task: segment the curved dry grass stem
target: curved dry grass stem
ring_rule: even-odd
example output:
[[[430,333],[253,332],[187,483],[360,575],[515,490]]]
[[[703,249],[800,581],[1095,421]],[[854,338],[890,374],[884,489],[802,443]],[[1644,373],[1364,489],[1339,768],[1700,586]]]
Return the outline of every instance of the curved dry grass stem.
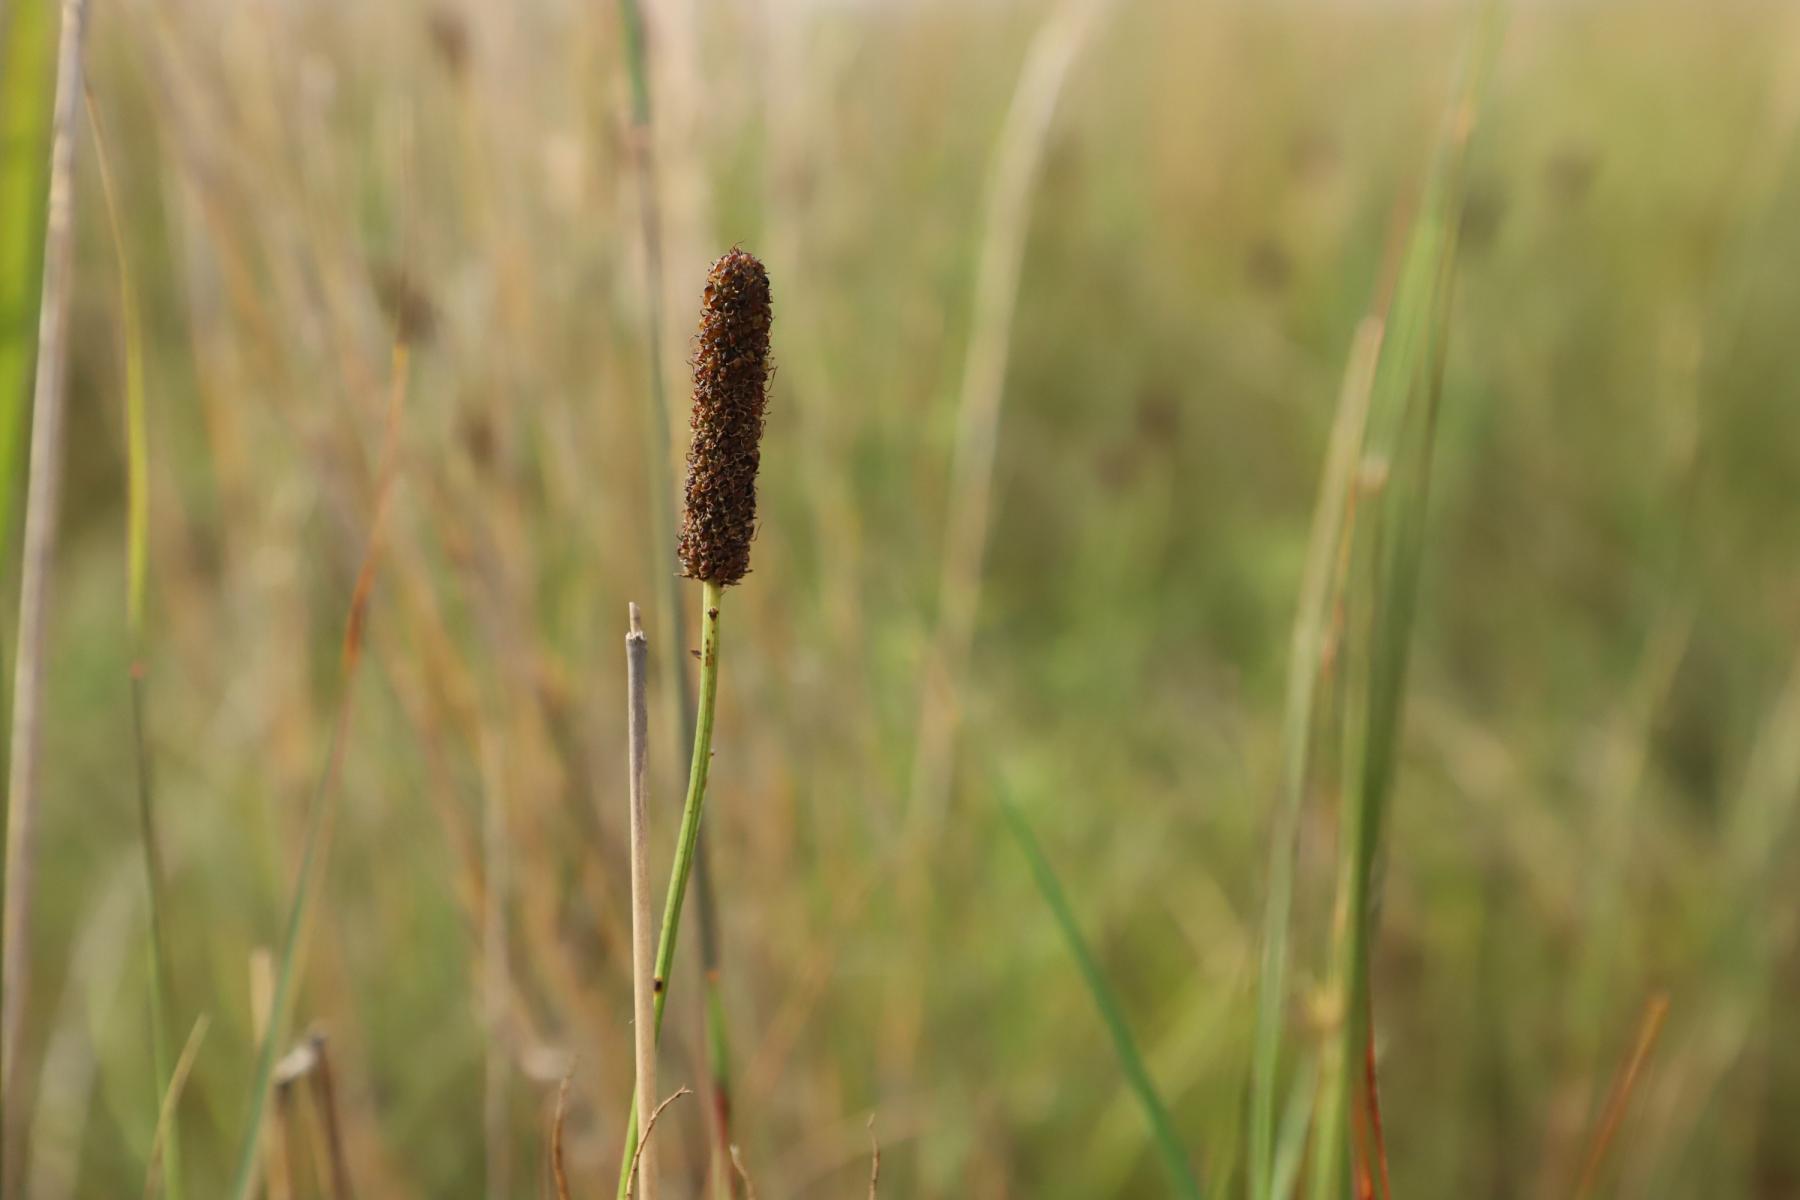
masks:
[[[627,1176],[627,1197],[632,1196],[632,1181],[637,1179],[642,1159],[648,1146],[656,1124],[663,1112],[680,1098],[691,1094],[691,1089],[684,1086],[673,1093],[654,1108],[645,1122],[642,1135],[639,1139],[631,1161]]]
[[[736,1176],[743,1186],[746,1200],[758,1200],[756,1191],[749,1173],[744,1163],[739,1147],[734,1144],[729,1147],[729,1153],[732,1166]]]
[[[31,907],[38,772],[53,558],[57,536],[63,434],[67,328],[72,268],[76,104],[83,92],[82,51],[86,17],[86,0],[63,0],[53,118],[53,138],[25,524],[7,806],[3,927],[4,945],[0,949],[0,1194],[11,1195],[12,1171],[19,1160],[13,1132],[18,1124],[18,1051],[29,982]]]
[[[959,394],[939,586],[937,626],[924,674],[906,820],[909,837],[925,841],[940,827],[947,800],[959,712],[955,693],[972,641],[989,529],[994,465],[1014,319],[1035,183],[1066,78],[1109,0],[1066,0],[1035,34],[1002,127],[991,169],[975,285],[973,325]]]

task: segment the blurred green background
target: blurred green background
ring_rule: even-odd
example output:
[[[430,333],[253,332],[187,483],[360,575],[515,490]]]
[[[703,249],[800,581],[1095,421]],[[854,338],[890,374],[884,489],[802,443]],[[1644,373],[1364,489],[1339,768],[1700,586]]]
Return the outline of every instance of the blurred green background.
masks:
[[[1290,624],[1339,378],[1413,209],[1474,14],[1461,4],[1117,0],[1070,23],[1048,4],[676,0],[648,11],[661,295],[649,291],[620,14],[612,4],[99,3],[95,5],[87,55],[144,332],[151,466],[146,721],[167,862],[177,1024],[211,1018],[180,1108],[190,1193],[222,1195],[242,1126],[254,1042],[251,956],[279,941],[304,814],[339,706],[342,625],[374,510],[396,312],[416,327],[395,486],[337,795],[338,819],[294,1017],[328,1034],[350,1168],[361,1196],[544,1195],[549,1113],[573,1055],[567,1158],[580,1195],[607,1193],[631,1086],[622,638],[627,600],[658,605],[674,550],[654,540],[645,453],[651,356],[661,356],[675,452],[685,447],[685,355],[707,262],[736,242],[766,259],[776,295],[775,359],[754,573],[730,597],[708,828],[720,900],[738,1143],[763,1197],[861,1195],[873,1112],[887,1197],[1167,1195],[1099,1020],[993,803],[1006,776],[1059,872],[1201,1171],[1241,1195],[1245,1096]],[[1617,1139],[1607,1193],[1631,1197],[1800,1197],[1800,871],[1800,486],[1800,15],[1779,4],[1525,3],[1512,12],[1472,149],[1401,768],[1384,851],[1374,1014],[1394,1190],[1402,1196],[1567,1197],[1605,1092],[1655,995],[1671,1013]],[[32,1198],[138,1195],[155,1118],[125,616],[123,359],[119,275],[86,119],[80,130],[65,501],[52,622],[34,961],[23,1048]],[[44,157],[52,4],[10,0],[3,10],[4,240],[6,352],[30,354],[42,199],[19,175]],[[1302,834],[1288,1035],[1301,1056],[1316,1037],[1332,871],[1328,810]],[[982,462],[968,356],[1003,331],[989,509],[971,510],[956,461]],[[660,685],[652,725],[656,873],[666,871],[684,770]],[[657,1131],[667,1195],[697,1194],[705,1122],[688,1100]],[[676,979],[664,1085],[699,1082],[693,963]],[[1036,126],[1006,118],[1033,54],[1067,55]],[[977,279],[1014,236],[1021,253],[1011,316],[984,311]],[[973,577],[958,576],[956,540],[971,521],[986,533]],[[19,595],[16,531],[4,567],[7,629]],[[8,367],[4,405],[26,408],[29,376]],[[16,526],[25,463],[5,463]]]

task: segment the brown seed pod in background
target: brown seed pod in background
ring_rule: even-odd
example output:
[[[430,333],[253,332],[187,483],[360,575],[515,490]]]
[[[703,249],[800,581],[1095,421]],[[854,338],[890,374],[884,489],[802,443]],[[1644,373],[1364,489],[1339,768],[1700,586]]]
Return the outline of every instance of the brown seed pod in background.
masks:
[[[694,386],[684,512],[677,550],[686,576],[723,586],[735,584],[747,573],[756,519],[756,486],[767,394],[771,316],[771,292],[766,270],[756,257],[735,247],[713,263],[705,290],[693,364]]]

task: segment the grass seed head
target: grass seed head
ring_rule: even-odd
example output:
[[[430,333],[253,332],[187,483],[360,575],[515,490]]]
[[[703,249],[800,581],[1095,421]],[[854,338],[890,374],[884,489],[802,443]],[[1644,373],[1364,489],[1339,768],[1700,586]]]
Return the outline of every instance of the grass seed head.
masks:
[[[705,288],[693,367],[694,387],[684,513],[678,548],[684,575],[723,586],[738,583],[747,572],[756,519],[756,487],[767,395],[771,317],[771,292],[766,270],[758,258],[736,247],[714,262]]]

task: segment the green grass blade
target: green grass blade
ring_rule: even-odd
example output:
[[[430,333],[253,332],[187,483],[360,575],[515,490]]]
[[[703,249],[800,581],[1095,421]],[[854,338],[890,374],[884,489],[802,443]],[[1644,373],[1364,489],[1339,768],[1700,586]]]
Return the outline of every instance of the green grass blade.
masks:
[[[48,182],[52,98],[55,78],[56,4],[51,0],[11,0],[0,8],[0,539],[9,560],[17,510],[27,398],[34,363]]]
[[[1004,795],[999,802],[1010,829],[1028,863],[1036,885],[1057,922],[1108,1033],[1126,1080],[1142,1107],[1154,1141],[1176,1194],[1189,1200],[1196,1200],[1204,1194],[1175,1130],[1169,1112],[1159,1095],[1125,1020],[1121,1006],[1082,935],[1072,909],[1052,869],[1021,811]]]
[[[1364,461],[1376,511],[1367,542],[1355,550],[1355,594],[1347,640],[1347,697],[1342,729],[1344,781],[1329,1009],[1336,1028],[1324,1047],[1311,1176],[1312,1200],[1337,1200],[1343,1188],[1349,1095],[1362,1044],[1372,928],[1372,878],[1392,779],[1422,555],[1431,461],[1445,352],[1467,145],[1479,102],[1499,41],[1498,5],[1489,5],[1471,43],[1408,247],[1394,299],[1388,341],[1377,368]]]

